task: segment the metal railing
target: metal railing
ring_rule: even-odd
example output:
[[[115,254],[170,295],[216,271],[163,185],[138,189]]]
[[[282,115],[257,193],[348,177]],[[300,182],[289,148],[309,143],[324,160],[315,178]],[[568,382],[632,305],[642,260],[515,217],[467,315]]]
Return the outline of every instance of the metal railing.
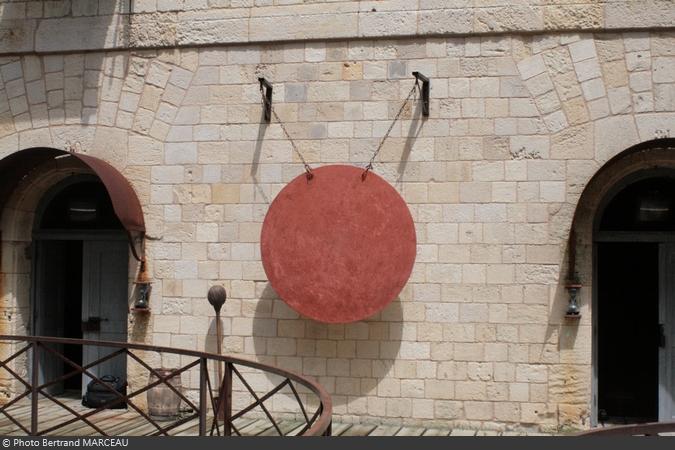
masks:
[[[95,415],[123,402],[153,427],[149,434],[167,436],[179,427],[192,421],[198,422],[198,436],[220,436],[243,435],[234,422],[255,410],[258,418],[266,418],[278,436],[286,434],[280,426],[274,410],[266,405],[276,397],[284,395],[284,400],[295,399],[297,408],[291,414],[301,418],[301,424],[294,434],[310,436],[330,435],[332,408],[330,396],[317,382],[277,367],[243,359],[203,352],[121,342],[45,337],[0,335],[0,345],[22,347],[0,362],[0,372],[5,371],[24,388],[24,392],[18,392],[6,403],[0,406],[0,413],[25,434],[34,436],[58,433],[62,429],[77,422],[84,423],[99,435],[109,435],[94,419]],[[55,386],[71,378],[87,376],[111,393],[113,399],[99,407],[91,410],[76,409],[61,398],[48,392],[48,388]],[[119,392],[97,377],[95,367],[121,355],[146,370],[151,376],[144,387],[135,387],[130,394]],[[182,401],[187,412],[168,424],[153,417],[134,401],[140,396],[160,384],[167,387]],[[110,353],[94,361],[81,365],[69,359],[59,347],[67,346],[92,346],[110,349]],[[72,418],[41,428],[39,400],[41,396],[71,414]],[[143,359],[143,351],[176,356],[182,361],[180,366],[163,375]],[[198,399],[191,399],[170,381],[190,371],[198,372]],[[53,379],[40,381],[40,363],[46,355],[60,362],[71,371]],[[245,377],[255,371],[263,372],[268,378],[280,378],[280,382],[269,389],[255,389]],[[24,399],[30,399],[30,423],[23,423],[10,413],[10,408]],[[26,357],[30,376],[25,379],[11,365],[23,355]],[[236,382],[247,405],[233,412],[233,386]],[[224,366],[222,380],[212,380],[208,364]],[[311,411],[305,404],[314,403]]]
[[[675,434],[675,422],[670,421],[668,422],[658,422],[638,424],[620,425],[595,428],[578,434],[580,436],[657,436],[663,434]]]

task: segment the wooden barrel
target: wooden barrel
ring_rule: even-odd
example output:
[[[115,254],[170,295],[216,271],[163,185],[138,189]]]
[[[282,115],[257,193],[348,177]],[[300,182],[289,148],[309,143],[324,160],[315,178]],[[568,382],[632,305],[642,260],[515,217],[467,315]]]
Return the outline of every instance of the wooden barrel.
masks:
[[[147,391],[147,397],[148,411],[151,416],[159,418],[172,418],[178,416],[181,400],[177,394],[165,384],[170,383],[175,389],[181,392],[181,376],[178,375],[167,380],[166,383],[161,383],[153,387]],[[161,376],[165,377],[171,374],[175,369],[169,369],[162,368],[154,370]],[[149,385],[157,381],[158,377],[152,372],[149,378]]]

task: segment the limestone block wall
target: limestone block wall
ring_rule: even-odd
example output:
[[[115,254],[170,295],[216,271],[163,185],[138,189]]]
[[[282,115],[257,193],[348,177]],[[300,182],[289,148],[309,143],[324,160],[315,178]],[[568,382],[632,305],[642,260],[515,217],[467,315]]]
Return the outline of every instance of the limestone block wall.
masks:
[[[78,50],[168,47],[213,44],[384,37],[486,34],[522,32],[583,31],[671,28],[675,20],[675,11],[670,0],[650,0],[637,2],[630,0],[386,0],[359,1],[351,0],[46,0],[0,0],[0,53],[73,51]]]
[[[32,146],[64,147],[77,141],[82,151],[109,161],[131,180],[143,204],[149,236],[148,257],[154,284],[149,321],[130,316],[130,340],[193,349],[213,349],[213,312],[204,297],[210,284],[224,283],[230,295],[225,307],[224,349],[315,377],[332,393],[337,418],[493,428],[533,428],[588,427],[591,401],[591,289],[582,289],[582,320],[564,322],[566,243],[574,209],[587,180],[609,159],[634,144],[671,135],[675,116],[675,40],[670,32],[578,33],[321,41],[39,55],[32,54],[0,57],[0,156]],[[274,106],[311,165],[367,162],[414,82],[410,73],[417,69],[432,79],[430,118],[422,120],[418,102],[407,107],[376,162],[375,171],[394,185],[408,202],[418,232],[418,256],[412,277],[398,299],[372,319],[348,325],[323,325],[300,317],[279,300],[265,278],[259,251],[259,230],[269,204],[281,187],[304,170],[278,124],[262,123],[258,75],[274,82]],[[15,320],[26,323],[8,284],[3,282],[3,319],[11,329]],[[3,257],[3,278],[12,271],[12,261]],[[592,285],[591,273],[582,273],[583,284]]]

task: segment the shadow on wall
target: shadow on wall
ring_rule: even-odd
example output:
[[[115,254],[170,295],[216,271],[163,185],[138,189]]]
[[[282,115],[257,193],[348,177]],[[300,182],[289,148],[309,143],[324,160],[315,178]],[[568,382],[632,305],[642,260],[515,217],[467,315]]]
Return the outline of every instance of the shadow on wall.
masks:
[[[536,346],[530,345],[530,363],[549,365],[548,388],[548,402],[558,405],[557,418],[559,426],[579,427],[587,425],[590,418],[587,399],[590,387],[590,370],[592,333],[590,324],[591,314],[589,277],[582,277],[584,285],[577,299],[581,308],[581,318],[565,318],[570,296],[565,286],[567,275],[567,259],[569,255],[567,250],[560,265],[561,269],[558,283],[553,293],[547,300],[549,315],[543,344]],[[539,351],[532,350],[538,347]]]
[[[402,336],[402,309],[400,299],[395,299],[385,309],[368,320],[347,324],[325,324],[300,316],[281,300],[268,282],[257,304],[253,321],[253,341],[255,354],[263,361],[274,364],[282,368],[315,378],[331,394],[334,405],[339,406],[361,397],[376,395],[379,382],[390,373],[399,352]]]
[[[85,130],[79,125],[115,125],[120,118],[117,113],[128,69],[128,57],[123,54],[106,54],[102,52],[78,53],[84,50],[98,50],[127,44],[128,38],[128,22],[129,0],[112,0],[104,2],[18,2],[3,3],[0,9],[0,40],[3,44],[0,53],[67,52],[60,54],[14,56],[0,57],[0,140],[22,130],[18,143],[11,147],[24,148],[41,145],[53,140],[53,146],[60,148],[79,142],[84,150],[94,139],[94,127]]]
[[[411,102],[416,105],[411,115],[409,127],[407,132],[405,135],[405,140],[403,150],[397,171],[398,173],[398,177],[396,181],[397,186],[401,189],[404,175],[413,146],[423,127],[425,122],[422,113],[422,103],[417,94],[412,96]],[[405,108],[409,110],[411,103],[408,103]],[[406,115],[405,109],[401,115]]]

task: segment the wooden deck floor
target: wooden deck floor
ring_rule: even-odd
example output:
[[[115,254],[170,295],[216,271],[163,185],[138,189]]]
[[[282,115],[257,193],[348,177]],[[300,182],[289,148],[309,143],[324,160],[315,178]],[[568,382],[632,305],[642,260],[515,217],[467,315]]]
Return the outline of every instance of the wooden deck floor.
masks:
[[[332,430],[333,436],[458,436],[523,435],[526,433],[497,432],[400,426],[333,423]],[[108,435],[121,436],[145,436],[154,434],[158,429],[133,410],[105,410],[88,419]],[[40,399],[39,410],[39,430],[44,431],[56,425],[64,423],[74,418],[73,414],[46,399]],[[267,419],[242,419],[234,421],[235,426],[244,436],[276,436],[278,432]],[[80,420],[46,434],[65,436],[92,436],[98,434],[92,427]],[[26,428],[30,428],[30,403],[26,398],[6,411]],[[170,435],[187,436],[198,436],[198,421],[194,419],[171,430]],[[0,414],[0,435],[25,435],[23,431],[6,416]],[[296,435],[303,427],[303,422],[282,420],[277,423],[284,435]],[[59,399],[76,411],[84,413],[90,410],[81,406],[79,399],[71,398]],[[164,426],[172,422],[159,422]]]

